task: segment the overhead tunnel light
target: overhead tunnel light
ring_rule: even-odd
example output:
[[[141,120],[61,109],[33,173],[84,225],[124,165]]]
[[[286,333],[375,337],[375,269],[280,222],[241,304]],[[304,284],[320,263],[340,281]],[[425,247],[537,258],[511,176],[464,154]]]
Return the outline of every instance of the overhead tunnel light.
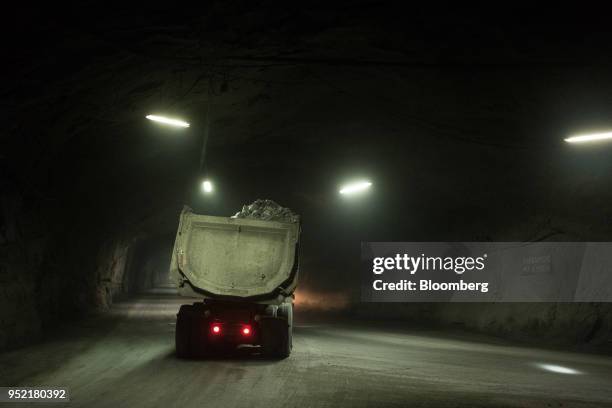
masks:
[[[539,368],[544,370],[547,371],[559,374],[563,374],[574,375],[581,374],[583,373],[579,371],[572,368],[558,365],[538,363],[539,364],[536,364]]]
[[[563,140],[569,143],[584,143],[597,141],[608,140],[612,139],[612,132],[606,132],[604,133],[599,133],[580,135],[569,137]]]
[[[347,184],[341,187],[339,191],[339,193],[343,195],[347,195],[364,191],[370,188],[372,184],[371,182],[367,181],[357,181],[359,182],[355,182]]]
[[[202,183],[202,190],[206,193],[210,193],[213,191],[213,187],[212,182],[208,180],[204,180]]]
[[[189,128],[190,124],[184,121],[177,119],[170,118],[162,116],[154,115],[147,115],[146,118],[152,121],[177,127]]]

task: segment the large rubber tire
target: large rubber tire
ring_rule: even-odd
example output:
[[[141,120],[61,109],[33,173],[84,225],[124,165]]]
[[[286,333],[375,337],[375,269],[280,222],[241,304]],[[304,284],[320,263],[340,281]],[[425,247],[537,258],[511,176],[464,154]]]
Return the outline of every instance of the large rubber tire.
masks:
[[[284,303],[278,307],[277,317],[286,318],[288,326],[287,330],[288,330],[287,334],[288,342],[287,341],[288,347],[287,355],[288,357],[292,350],[293,326],[293,303]]]
[[[190,358],[193,356],[193,352],[191,344],[192,342],[192,334],[194,310],[193,305],[182,305],[179,310],[175,329],[175,345],[177,358]]]
[[[282,318],[272,317],[262,317],[260,321],[260,326],[262,350],[264,356],[272,358],[285,358],[289,356],[290,352],[288,333],[288,325],[286,320]]]
[[[193,313],[191,320],[191,337],[190,335],[191,342],[190,346],[191,350],[191,357],[206,357],[210,351],[208,336],[208,331],[209,327],[207,318],[205,317],[203,304],[199,303],[194,304]]]
[[[291,354],[292,348],[293,311],[293,305],[289,303],[278,306],[277,317],[262,317],[260,322],[262,343],[263,354],[269,357],[281,359],[287,358]]]

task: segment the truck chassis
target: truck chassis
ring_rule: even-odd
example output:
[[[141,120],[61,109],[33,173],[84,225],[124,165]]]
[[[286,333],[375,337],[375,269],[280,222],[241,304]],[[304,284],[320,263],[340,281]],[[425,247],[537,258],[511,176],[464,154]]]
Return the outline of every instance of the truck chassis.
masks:
[[[263,356],[282,359],[290,355],[292,348],[293,314],[293,305],[290,301],[277,306],[256,304],[238,301],[234,302],[224,302],[207,299],[203,302],[197,302],[190,305],[182,305],[178,313],[175,334],[176,353],[179,358],[192,358],[205,357],[234,349],[240,345],[258,346]]]

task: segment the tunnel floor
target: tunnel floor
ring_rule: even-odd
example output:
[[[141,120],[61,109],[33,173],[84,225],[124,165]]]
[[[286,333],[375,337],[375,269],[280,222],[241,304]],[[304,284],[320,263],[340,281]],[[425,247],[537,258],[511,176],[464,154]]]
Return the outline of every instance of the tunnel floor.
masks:
[[[0,375],[2,385],[69,387],[72,402],[53,406],[128,407],[361,407],[415,406],[432,407],[597,407],[612,406],[612,358],[595,355],[555,351],[487,342],[476,336],[451,337],[446,334],[397,328],[384,328],[359,322],[302,322],[295,325],[294,352],[288,359],[280,361],[262,359],[251,350],[243,349],[234,354],[206,360],[179,361],[174,355],[174,319],[179,306],[187,300],[162,291],[117,304],[108,315],[85,320],[53,336],[47,342],[0,354]]]

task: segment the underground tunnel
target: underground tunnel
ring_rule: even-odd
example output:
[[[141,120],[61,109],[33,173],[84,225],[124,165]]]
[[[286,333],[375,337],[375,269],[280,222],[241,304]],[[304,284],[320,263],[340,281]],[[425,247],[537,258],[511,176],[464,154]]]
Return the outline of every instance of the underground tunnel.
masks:
[[[0,198],[0,403],[52,403],[64,406],[269,406],[612,407],[612,161],[611,36],[604,18],[559,8],[560,18],[542,17],[530,9],[438,9],[359,0],[280,5],[269,1],[204,2],[195,8],[114,6],[94,0],[68,10],[13,4],[4,31],[5,74],[1,90]],[[372,280],[428,279],[448,285],[478,278],[490,284],[488,293],[461,293],[464,287],[438,295],[372,290]],[[424,270],[428,256],[433,260],[479,258],[485,271]],[[396,262],[373,274],[370,263],[406,254],[405,271]],[[408,254],[424,262],[408,272]]]

